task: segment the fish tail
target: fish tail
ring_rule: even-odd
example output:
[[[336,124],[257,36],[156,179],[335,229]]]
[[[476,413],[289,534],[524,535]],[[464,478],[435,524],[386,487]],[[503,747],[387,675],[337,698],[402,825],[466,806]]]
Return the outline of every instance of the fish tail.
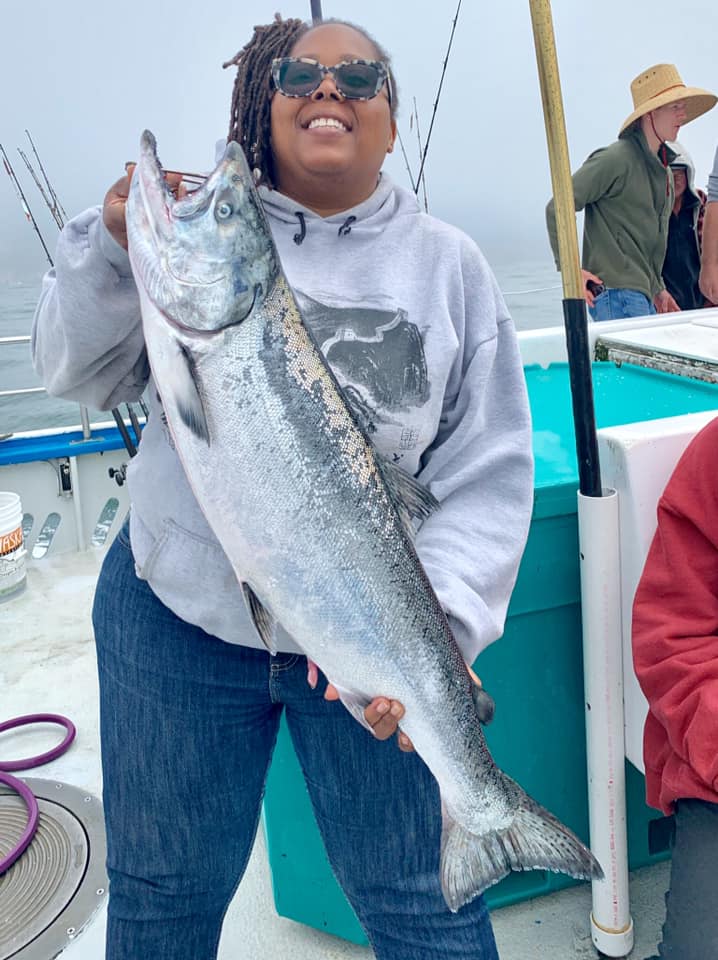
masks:
[[[520,790],[520,800],[514,819],[508,828],[479,835],[472,833],[458,823],[445,811],[441,847],[441,886],[447,905],[454,912],[511,872],[535,869],[564,873],[577,879],[602,879],[604,875],[600,865],[592,853],[572,831],[511,781],[512,788]]]

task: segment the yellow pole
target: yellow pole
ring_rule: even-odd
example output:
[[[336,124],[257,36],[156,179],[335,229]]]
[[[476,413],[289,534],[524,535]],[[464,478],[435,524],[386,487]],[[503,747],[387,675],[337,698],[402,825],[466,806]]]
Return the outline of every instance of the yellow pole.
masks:
[[[564,297],[579,299],[584,297],[583,285],[578,250],[574,199],[572,185],[562,97],[551,11],[550,0],[529,0],[530,5],[545,124],[557,224],[559,251]]]
[[[560,83],[551,12],[550,0],[529,0],[531,12],[550,164],[558,234],[560,260],[564,295],[563,306],[578,462],[580,492],[586,496],[600,497],[602,493],[600,479],[586,310],[583,282],[579,260],[574,201]]]

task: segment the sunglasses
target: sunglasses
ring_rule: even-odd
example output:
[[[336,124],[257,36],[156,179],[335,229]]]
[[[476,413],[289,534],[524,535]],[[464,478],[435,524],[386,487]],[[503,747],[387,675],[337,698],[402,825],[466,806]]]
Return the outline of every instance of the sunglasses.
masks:
[[[285,96],[295,98],[308,97],[316,91],[327,74],[331,75],[337,89],[345,99],[363,101],[374,99],[386,82],[388,100],[391,105],[391,83],[388,68],[384,62],[360,59],[343,61],[333,66],[326,66],[313,59],[305,58],[286,57],[273,59],[271,70],[274,86]]]

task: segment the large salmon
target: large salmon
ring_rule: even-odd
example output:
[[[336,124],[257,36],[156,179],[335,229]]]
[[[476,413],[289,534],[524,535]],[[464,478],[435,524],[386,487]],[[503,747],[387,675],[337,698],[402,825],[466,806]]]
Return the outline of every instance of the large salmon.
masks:
[[[437,780],[442,799],[441,883],[448,906],[454,911],[512,870],[547,869],[580,878],[602,876],[599,864],[581,841],[493,763],[480,723],[483,703],[471,682],[450,627],[413,546],[414,526],[438,506],[431,494],[376,453],[306,326],[282,271],[265,216],[241,147],[231,142],[216,169],[197,191],[177,201],[166,187],[152,135],[145,132],[127,206],[128,246],[141,300],[144,332],[153,373],[179,455],[198,502],[234,568],[254,624],[270,652],[274,650],[275,624],[281,624],[336,687],[346,708],[364,725],[364,708],[377,695],[398,699],[406,707],[401,726]]]

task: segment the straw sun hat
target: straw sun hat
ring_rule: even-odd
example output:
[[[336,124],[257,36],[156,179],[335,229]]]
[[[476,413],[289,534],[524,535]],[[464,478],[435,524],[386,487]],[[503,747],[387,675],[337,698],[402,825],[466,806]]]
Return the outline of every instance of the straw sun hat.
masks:
[[[686,86],[674,64],[656,64],[636,77],[631,84],[631,92],[635,109],[625,121],[619,132],[619,136],[639,118],[658,108],[677,101],[685,101],[686,115],[686,123],[695,119],[712,108],[718,99],[715,95],[703,89]]]

